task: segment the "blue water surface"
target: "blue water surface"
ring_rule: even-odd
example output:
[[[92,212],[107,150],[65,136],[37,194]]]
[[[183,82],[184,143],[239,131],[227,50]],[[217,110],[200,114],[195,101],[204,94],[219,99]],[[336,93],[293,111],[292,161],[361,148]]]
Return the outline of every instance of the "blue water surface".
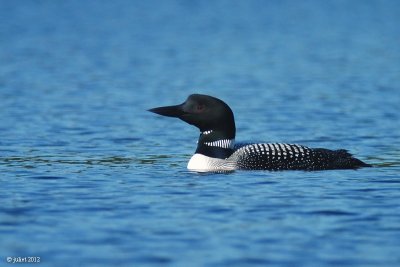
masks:
[[[400,1],[357,0],[353,1],[104,1],[0,0],[0,266],[6,265],[8,257],[40,257],[41,266],[400,266]],[[238,171],[227,174],[197,174],[186,170],[187,161],[195,150],[198,130],[175,119],[157,116],[145,110],[153,107],[181,103],[193,92],[210,94],[226,101],[235,112],[238,141],[286,142],[335,149],[345,148],[362,160],[374,164],[374,168],[313,172],[291,171]]]

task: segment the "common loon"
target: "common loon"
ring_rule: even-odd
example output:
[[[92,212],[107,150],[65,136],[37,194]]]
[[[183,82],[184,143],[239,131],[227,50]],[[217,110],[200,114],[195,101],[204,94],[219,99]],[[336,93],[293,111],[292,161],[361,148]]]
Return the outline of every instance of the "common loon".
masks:
[[[239,169],[250,170],[308,170],[355,169],[361,167],[367,167],[371,166],[355,158],[345,150],[331,150],[320,148],[310,148],[305,146],[294,144],[270,143],[242,144],[235,144],[235,138],[236,130],[233,112],[229,106],[221,100],[212,96],[197,94],[191,94],[185,102],[179,105],[160,107],[148,110],[159,115],[171,117],[176,117],[186,122],[199,128],[201,133],[198,140],[198,144],[195,153],[191,158],[187,166],[189,170],[201,172],[214,171],[231,171]]]

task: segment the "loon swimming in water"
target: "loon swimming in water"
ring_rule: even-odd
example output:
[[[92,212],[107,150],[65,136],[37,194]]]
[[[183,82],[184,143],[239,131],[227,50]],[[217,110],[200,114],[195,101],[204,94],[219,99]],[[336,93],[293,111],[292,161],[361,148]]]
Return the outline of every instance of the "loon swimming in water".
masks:
[[[310,171],[317,170],[348,169],[354,169],[362,167],[367,167],[371,166],[355,158],[345,150],[331,150],[320,148],[309,148],[305,146],[294,144],[270,143],[263,143],[235,145],[235,138],[236,130],[233,112],[227,104],[220,99],[207,95],[191,94],[185,102],[179,105],[160,107],[148,110],[160,115],[171,117],[176,117],[199,128],[201,133],[198,142],[197,148],[190,160],[187,167],[190,170],[202,172],[213,171],[231,171],[239,169],[250,170],[306,170]]]

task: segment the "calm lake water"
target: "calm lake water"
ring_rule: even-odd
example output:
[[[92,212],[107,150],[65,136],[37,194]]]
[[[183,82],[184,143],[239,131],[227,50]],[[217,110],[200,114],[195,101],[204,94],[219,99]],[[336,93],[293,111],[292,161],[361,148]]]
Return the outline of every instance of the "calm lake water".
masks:
[[[400,266],[400,1],[70,1],[24,1],[0,0],[0,265],[6,265],[7,257],[40,257],[41,266]],[[210,94],[226,101],[236,113],[237,141],[287,142],[334,149],[346,148],[359,158],[376,166],[368,169],[313,172],[291,171],[239,171],[228,174],[200,174],[188,172],[185,165],[196,147],[198,130],[178,120],[157,116],[145,110],[153,107],[181,103],[193,92]]]

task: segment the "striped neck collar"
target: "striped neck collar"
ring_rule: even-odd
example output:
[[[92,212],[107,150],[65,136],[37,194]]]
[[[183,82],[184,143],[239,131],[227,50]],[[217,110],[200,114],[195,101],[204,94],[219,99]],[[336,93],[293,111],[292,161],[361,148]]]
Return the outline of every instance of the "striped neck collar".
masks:
[[[209,157],[218,158],[224,159],[228,157],[233,153],[235,142],[234,136],[230,136],[223,132],[216,130],[209,130],[201,132],[198,142],[196,153],[200,153]]]
[[[233,139],[221,139],[223,140],[218,140],[210,142],[204,142],[204,145],[211,147],[216,147],[226,149],[233,149],[235,145],[235,140]]]

